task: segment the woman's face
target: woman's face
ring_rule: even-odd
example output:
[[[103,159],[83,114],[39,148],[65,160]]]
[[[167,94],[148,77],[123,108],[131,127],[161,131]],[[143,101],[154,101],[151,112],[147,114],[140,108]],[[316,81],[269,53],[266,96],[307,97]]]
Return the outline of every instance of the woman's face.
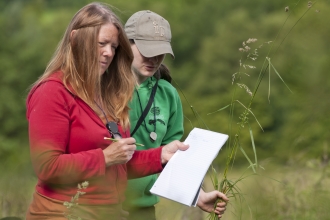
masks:
[[[111,23],[108,23],[101,26],[100,31],[98,37],[98,41],[100,57],[100,74],[103,74],[107,69],[111,63],[115,55],[116,49],[119,45],[118,41],[119,33],[117,28]]]
[[[165,56],[165,54],[160,55],[153,57],[148,58],[143,56],[139,51],[136,45],[133,43],[131,46],[133,52],[134,58],[132,65],[132,67],[133,71],[137,78],[139,85],[143,82],[149,77],[153,76],[154,74],[158,69],[160,65],[163,61]]]

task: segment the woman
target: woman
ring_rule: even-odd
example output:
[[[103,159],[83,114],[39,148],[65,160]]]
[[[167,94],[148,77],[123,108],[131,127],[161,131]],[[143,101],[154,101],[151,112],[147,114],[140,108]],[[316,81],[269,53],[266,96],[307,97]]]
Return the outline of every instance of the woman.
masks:
[[[27,213],[27,219],[50,219],[61,220],[75,216],[84,219],[123,219],[121,205],[123,201],[128,177],[140,177],[160,172],[166,163],[177,149],[185,150],[189,147],[178,141],[174,141],[164,147],[143,151],[136,151],[136,143],[134,138],[130,137],[129,109],[128,104],[133,93],[135,81],[130,68],[133,57],[128,39],[118,18],[106,5],[99,3],[91,3],[79,10],[72,19],[59,45],[42,76],[34,83],[27,98],[27,117],[29,124],[29,134],[31,157],[33,166],[38,178],[35,192]],[[80,195],[78,205],[68,209],[63,204],[70,201],[77,192],[77,185],[87,180],[89,184],[86,189],[78,189],[86,193]]]
[[[183,133],[183,113],[180,98],[175,88],[171,85],[169,71],[163,63],[166,54],[170,54],[174,59],[174,54],[170,45],[171,37],[171,32],[169,22],[159,15],[149,10],[145,10],[134,13],[128,20],[125,25],[125,31],[130,41],[134,57],[132,65],[132,71],[136,78],[139,85],[135,90],[134,96],[130,106],[131,134],[138,142],[145,143],[145,146],[136,148],[139,150],[154,149],[167,144],[175,140],[181,140]],[[155,219],[155,204],[159,202],[159,197],[150,193],[150,189],[156,180],[158,174],[154,174],[146,177],[129,180],[128,188],[126,192],[127,199],[124,204],[124,209],[129,211],[129,215],[131,220],[142,219]],[[209,212],[213,212],[213,205],[217,198],[221,198],[225,201],[229,199],[223,194],[217,191],[206,193],[202,190],[197,205],[203,210]],[[217,204],[215,211],[219,217],[224,213],[226,203],[222,202]]]

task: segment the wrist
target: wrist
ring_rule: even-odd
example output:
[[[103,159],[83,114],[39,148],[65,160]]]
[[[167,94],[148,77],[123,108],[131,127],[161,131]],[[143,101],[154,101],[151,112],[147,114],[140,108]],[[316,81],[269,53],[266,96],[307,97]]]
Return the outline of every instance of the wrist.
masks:
[[[107,155],[104,149],[103,151],[102,151],[104,156],[105,166],[108,167],[112,165],[113,164],[111,158],[108,156]]]
[[[161,154],[160,157],[162,166],[165,167],[168,161],[168,159],[167,161],[164,157],[165,153],[165,149],[164,146],[160,146],[161,150]]]

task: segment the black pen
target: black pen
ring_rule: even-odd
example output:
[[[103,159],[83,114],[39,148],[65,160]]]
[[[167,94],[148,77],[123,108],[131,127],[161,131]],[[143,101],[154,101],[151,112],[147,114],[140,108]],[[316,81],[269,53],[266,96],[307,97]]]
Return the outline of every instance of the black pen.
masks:
[[[109,140],[116,142],[117,141],[119,140],[117,139],[105,137],[103,138]],[[139,143],[135,143],[136,146],[144,146],[144,145]]]

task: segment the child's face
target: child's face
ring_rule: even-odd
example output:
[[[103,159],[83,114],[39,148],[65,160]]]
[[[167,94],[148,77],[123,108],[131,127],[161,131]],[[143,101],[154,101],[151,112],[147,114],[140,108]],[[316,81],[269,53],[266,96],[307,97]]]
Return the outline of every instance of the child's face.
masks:
[[[134,58],[132,65],[132,69],[138,80],[139,85],[140,84],[148,78],[153,76],[163,61],[165,56],[165,54],[157,55],[159,56],[149,57],[144,57],[139,51],[136,45],[133,43],[131,46],[133,52]]]

